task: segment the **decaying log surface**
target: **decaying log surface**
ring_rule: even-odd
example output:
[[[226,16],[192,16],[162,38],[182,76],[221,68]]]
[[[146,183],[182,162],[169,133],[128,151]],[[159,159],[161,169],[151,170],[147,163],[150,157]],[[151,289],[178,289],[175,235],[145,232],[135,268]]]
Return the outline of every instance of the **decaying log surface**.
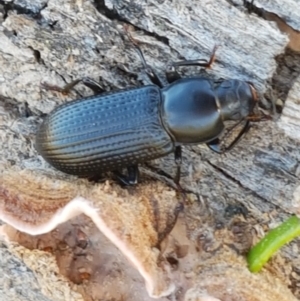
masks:
[[[67,300],[76,300],[81,301],[83,300],[80,294],[70,290],[67,280],[60,276],[55,260],[51,254],[36,250],[32,251],[16,244],[10,244],[9,248],[6,244],[1,242],[0,247],[0,264],[3,277],[1,280],[0,291],[2,300],[20,300],[24,301],[33,300],[49,301],[56,300],[62,300],[63,296]]]
[[[267,13],[275,14],[279,17],[283,19],[285,23],[292,27],[293,29],[298,30],[300,29],[300,13],[298,5],[298,1],[293,0],[289,1],[286,2],[286,5],[282,5],[282,2],[278,0],[258,0],[254,2],[255,6],[260,9],[264,9]],[[244,1],[240,0],[235,0],[231,1],[238,5],[242,5]]]
[[[190,196],[180,219],[187,229],[187,239],[178,228],[174,236],[182,248],[192,241],[196,246],[192,259],[180,261],[180,253],[171,263],[186,272],[193,266],[194,270],[172,296],[173,300],[199,300],[201,293],[218,298],[202,300],[243,300],[247,301],[274,300],[270,283],[279,278],[278,299],[292,301],[300,298],[299,240],[294,241],[282,249],[268,265],[261,277],[253,280],[248,273],[243,257],[253,243],[269,230],[292,214],[300,214],[300,193],[299,178],[300,170],[299,133],[300,71],[293,65],[299,58],[296,53],[284,49],[289,42],[288,37],[273,23],[243,9],[242,1],[151,0],[147,1],[115,0],[97,1],[79,0],[19,1],[10,2],[0,1],[0,175],[6,172],[33,171],[37,180],[39,173],[78,184],[77,179],[63,175],[47,165],[34,149],[34,134],[43,116],[62,103],[91,93],[81,85],[68,96],[42,88],[41,82],[62,86],[75,79],[87,76],[99,80],[108,91],[148,82],[137,54],[124,34],[124,24],[132,24],[132,36],[139,42],[149,64],[162,73],[169,62],[181,59],[208,58],[214,46],[219,45],[213,67],[205,72],[211,78],[237,78],[253,82],[260,95],[262,108],[271,110],[270,100],[264,99],[264,93],[271,90],[276,99],[272,99],[278,107],[283,106],[283,113],[272,120],[254,124],[245,138],[234,150],[221,156],[214,154],[202,145],[183,148],[182,187],[201,196],[199,201]],[[99,282],[89,282],[90,269],[80,270],[81,279],[74,272],[72,277],[66,272],[70,266],[62,261],[81,258],[75,247],[69,253],[60,245],[55,249],[54,243],[63,240],[74,224],[91,235],[93,243],[99,247],[99,242],[95,237],[97,230],[83,226],[90,223],[81,217],[47,236],[30,237],[20,233],[15,235],[17,241],[29,248],[47,250],[47,240],[53,249],[62,273],[79,286],[68,284],[66,278],[52,281],[53,287],[46,280],[57,269],[50,256],[28,251],[9,243],[7,247],[0,245],[0,263],[10,280],[0,277],[1,300],[103,300],[114,300],[111,296],[104,296],[97,292]],[[150,163],[142,167],[142,184],[155,190],[157,181],[170,183],[175,171],[173,155]],[[276,5],[277,1],[257,1],[260,6],[286,20],[296,30],[299,24],[297,1],[285,1],[284,5]],[[122,295],[114,295],[115,300],[141,300],[141,295],[127,292]],[[135,271],[130,270],[133,281],[142,288],[143,282]],[[32,284],[20,286],[15,273]],[[138,200],[143,193],[130,189],[129,194]],[[91,270],[106,272],[92,264],[100,264],[90,259]],[[42,268],[33,263],[44,262],[46,273],[40,272]],[[234,295],[225,292],[230,283]],[[94,276],[93,281],[104,281],[102,276]],[[200,72],[196,69],[183,71],[187,74]],[[239,290],[245,284],[245,295],[240,295]],[[191,288],[184,299],[185,288]],[[78,289],[83,297],[73,291]],[[18,287],[12,294],[11,287]],[[169,300],[163,296],[159,300]],[[144,301],[149,297],[143,294]],[[23,258],[24,264],[17,257]]]

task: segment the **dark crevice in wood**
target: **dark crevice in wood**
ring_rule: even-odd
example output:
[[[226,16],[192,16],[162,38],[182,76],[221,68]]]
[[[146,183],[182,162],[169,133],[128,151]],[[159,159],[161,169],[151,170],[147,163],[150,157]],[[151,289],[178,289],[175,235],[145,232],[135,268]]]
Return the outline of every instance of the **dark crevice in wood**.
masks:
[[[113,9],[109,9],[105,4],[105,0],[95,0],[93,3],[98,11],[103,15],[107,17],[108,19],[113,20],[122,21],[126,21],[124,18],[119,15],[117,11]]]
[[[289,91],[293,85],[295,80],[300,74],[300,53],[296,51],[291,50],[288,45],[284,54],[279,55],[276,59],[278,65],[276,71],[270,81],[269,86],[264,96],[266,98],[267,102],[262,103],[266,109],[271,109],[275,104],[277,113],[282,113],[283,105],[288,95]],[[279,30],[284,33],[288,33],[291,40],[290,30],[295,33],[300,33],[287,24],[286,21],[276,14],[268,11],[255,5],[255,1],[251,1],[243,0],[243,5],[247,10],[249,14],[255,14],[261,18],[271,22],[275,22],[277,25]],[[227,0],[227,2],[236,7],[239,6],[233,1]],[[277,99],[281,100],[282,104],[278,103]]]
[[[300,76],[300,53],[286,48],[285,53],[279,55],[276,59],[278,65],[276,71],[273,76],[271,83],[272,89],[276,99],[281,99],[284,103],[286,99],[290,90],[294,84],[296,79]]]
[[[281,18],[279,15],[256,6],[254,1],[248,1],[244,0],[243,3],[244,3],[244,7],[247,9],[250,14],[253,13],[262,18],[268,21],[275,22],[277,25],[280,31],[285,32],[286,32],[287,28],[295,32],[299,32],[299,31],[295,29],[288,24],[285,19]]]
[[[169,46],[170,46],[169,43],[169,39],[165,37],[161,36],[154,32],[147,31],[143,28],[136,25],[136,24],[134,25],[130,23],[133,26],[139,30],[143,31],[145,34],[146,35],[153,37],[159,41]]]
[[[282,211],[288,214],[290,212],[288,212],[283,208],[279,206],[270,200],[265,198],[256,192],[245,186],[238,180],[236,179],[228,173],[223,169],[217,166],[211,162],[210,161],[206,161],[212,168],[216,170],[216,172],[220,173],[226,178],[233,182],[241,188],[249,192],[254,196],[263,202],[269,203],[273,205],[277,210]]]
[[[266,14],[267,12],[262,8],[260,8],[255,5],[255,1],[249,1],[243,0],[243,4],[246,9],[248,10],[249,14],[254,13],[260,17],[264,18],[264,19],[266,18]]]
[[[32,51],[35,59],[37,63],[44,65],[45,65],[45,64],[41,56],[41,54],[39,50],[32,48],[34,47],[29,46],[29,47]]]
[[[151,36],[155,38],[159,41],[169,46],[169,42],[168,38],[161,36],[154,32],[150,32],[141,27],[139,27],[135,24],[131,23],[129,19],[124,16],[120,14],[114,9],[110,9],[105,5],[105,1],[103,0],[94,0],[94,4],[96,8],[100,13],[104,15],[109,19],[113,21],[119,21],[124,22],[129,24],[135,28],[144,32],[146,35]]]
[[[54,21],[53,22],[48,24],[51,29],[54,30],[55,30],[55,26],[57,25],[58,21],[56,20]]]
[[[7,18],[9,10],[10,11],[14,11],[18,14],[24,14],[29,16],[35,19],[40,19],[41,17],[41,11],[47,7],[47,3],[44,4],[40,9],[36,10],[34,10],[25,6],[20,5],[13,2],[7,2],[3,0],[0,0],[0,4],[3,8],[4,12],[3,17],[4,21]]]

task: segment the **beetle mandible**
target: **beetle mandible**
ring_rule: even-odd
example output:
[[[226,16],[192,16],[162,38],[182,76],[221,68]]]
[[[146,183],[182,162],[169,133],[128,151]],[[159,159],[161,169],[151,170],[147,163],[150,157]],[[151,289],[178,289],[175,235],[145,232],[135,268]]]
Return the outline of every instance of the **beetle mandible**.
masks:
[[[218,138],[224,129],[224,122],[228,120],[247,121],[239,134],[226,150],[232,148],[249,128],[249,121],[257,101],[256,91],[251,83],[234,79],[230,79],[219,82],[214,82],[204,77],[196,77],[180,78],[177,68],[181,66],[193,66],[210,67],[214,60],[216,46],[209,60],[192,60],[175,62],[166,72],[166,77],[169,84],[165,86],[153,70],[146,62],[141,50],[134,40],[130,37],[142,61],[148,76],[153,84],[137,88],[127,89],[112,93],[105,93],[72,101],[58,107],[48,115],[38,130],[36,138],[36,148],[45,160],[57,169],[66,173],[81,176],[95,176],[106,171],[115,171],[122,182],[128,185],[136,184],[138,180],[138,164],[153,159],[165,156],[174,152],[177,170],[174,182],[179,185],[182,145],[206,143],[211,149],[217,152],[221,152]],[[97,92],[104,92],[99,83],[83,78],[82,82]],[[118,171],[126,166],[128,170],[128,176],[121,175]],[[80,79],[68,85],[68,89],[77,84]]]

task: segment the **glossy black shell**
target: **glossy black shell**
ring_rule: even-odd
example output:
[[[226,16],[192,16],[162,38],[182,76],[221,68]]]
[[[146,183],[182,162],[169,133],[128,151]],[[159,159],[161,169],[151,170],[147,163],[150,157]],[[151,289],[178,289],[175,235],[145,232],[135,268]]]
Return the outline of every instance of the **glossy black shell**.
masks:
[[[57,108],[47,117],[37,133],[36,146],[39,153],[53,166],[66,173],[82,176],[91,176],[98,175],[104,171],[112,171],[164,156],[174,151],[177,146],[191,144],[208,143],[215,140],[223,132],[225,120],[240,120],[251,113],[256,100],[255,94],[252,87],[249,83],[236,80],[229,80],[223,81],[217,85],[208,79],[200,77],[192,77],[190,78],[180,79],[161,89],[154,85],[98,95],[70,102]]]
[[[84,176],[95,175],[105,171],[109,171],[143,162],[163,156],[174,151],[174,143],[164,128],[161,118],[161,105],[162,101],[161,90],[155,86],[145,86],[139,88],[90,97],[70,102],[54,110],[44,121],[37,134],[36,141],[36,147],[38,151],[51,165],[65,173]]]

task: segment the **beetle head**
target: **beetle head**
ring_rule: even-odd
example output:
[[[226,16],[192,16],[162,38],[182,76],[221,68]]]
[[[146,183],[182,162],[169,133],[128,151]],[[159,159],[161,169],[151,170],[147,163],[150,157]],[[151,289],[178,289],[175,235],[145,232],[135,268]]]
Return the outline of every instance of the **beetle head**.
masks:
[[[219,102],[220,110],[223,120],[240,120],[252,114],[256,103],[257,103],[257,96],[256,91],[250,83],[242,81],[232,79],[223,81],[217,88],[217,95]]]

